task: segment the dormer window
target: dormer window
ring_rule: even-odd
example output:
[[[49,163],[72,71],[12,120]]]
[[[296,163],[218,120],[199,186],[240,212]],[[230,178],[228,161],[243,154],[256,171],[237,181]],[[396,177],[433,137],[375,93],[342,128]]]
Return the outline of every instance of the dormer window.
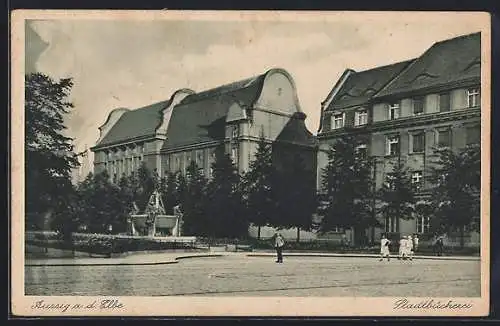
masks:
[[[450,111],[451,104],[450,99],[450,94],[448,91],[447,93],[443,93],[439,94],[439,112],[446,112]]]
[[[413,114],[416,115],[423,114],[424,112],[424,97],[420,96],[422,97],[417,97],[413,98]]]
[[[478,88],[471,88],[467,90],[468,106],[469,107],[476,107],[480,105],[480,89]]]
[[[339,129],[344,127],[345,115],[344,113],[338,113],[340,114],[335,114],[331,116],[331,129]]]
[[[389,105],[388,116],[389,120],[394,120],[399,118],[400,110],[400,104],[398,103],[393,103]]]
[[[355,114],[355,126],[359,126],[366,125],[368,121],[368,115],[367,110],[362,110],[360,111],[356,111]]]

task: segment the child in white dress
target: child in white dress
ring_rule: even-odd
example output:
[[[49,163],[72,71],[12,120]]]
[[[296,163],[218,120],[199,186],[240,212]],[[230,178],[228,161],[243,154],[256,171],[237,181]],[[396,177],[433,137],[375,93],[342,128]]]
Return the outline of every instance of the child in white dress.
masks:
[[[381,240],[380,255],[381,253],[380,261],[381,261],[386,257],[388,262],[390,259],[390,254],[389,250],[390,240],[387,239],[385,235],[383,235]]]
[[[407,236],[406,245],[406,252],[407,256],[411,261],[413,258],[413,241],[411,235]]]
[[[405,254],[406,240],[404,237],[401,237],[399,241],[398,260],[403,259],[405,258]]]

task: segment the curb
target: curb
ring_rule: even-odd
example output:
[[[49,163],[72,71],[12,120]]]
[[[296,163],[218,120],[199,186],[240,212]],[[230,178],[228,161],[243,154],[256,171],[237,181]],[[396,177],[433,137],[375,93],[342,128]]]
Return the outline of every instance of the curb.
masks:
[[[334,258],[380,258],[380,255],[363,255],[341,254],[302,254],[298,253],[296,254],[293,253],[289,254],[283,254],[283,257],[311,257]],[[445,257],[423,256],[414,256],[413,259],[416,260],[440,260],[463,261],[480,261],[480,257],[455,257],[451,256]],[[247,254],[246,257],[275,257],[277,254],[269,253],[257,253],[253,254]],[[398,256],[390,256],[391,259],[396,259],[397,261]]]
[[[160,265],[177,264],[180,260],[185,259],[201,258],[214,257],[222,257],[222,254],[207,254],[203,255],[189,255],[176,257],[172,260],[168,261],[156,262],[139,262],[133,263],[135,262],[125,263],[103,263],[87,264],[83,263],[67,264],[25,264],[24,267],[58,267],[81,266],[131,266],[138,265],[136,266],[155,265]]]

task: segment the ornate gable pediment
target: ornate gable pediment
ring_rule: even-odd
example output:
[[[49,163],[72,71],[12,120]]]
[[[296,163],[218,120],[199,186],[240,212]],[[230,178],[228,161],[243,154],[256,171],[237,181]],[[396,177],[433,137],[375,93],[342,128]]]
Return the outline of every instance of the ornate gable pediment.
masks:
[[[172,96],[169,102],[170,102],[168,106],[162,111],[162,117],[163,115],[162,121],[160,125],[155,132],[158,134],[167,134],[169,124],[174,107],[182,101],[186,97],[195,93],[193,90],[187,89],[180,89],[175,92]]]
[[[95,144],[99,144],[109,132],[116,123],[124,113],[125,113],[131,110],[124,108],[118,108],[113,110],[109,113],[109,114],[104,124],[98,128],[100,133],[98,139]]]
[[[243,120],[247,118],[246,110],[242,107],[242,105],[237,102],[234,102],[229,108],[228,113],[226,118],[226,122],[232,122],[240,120]]]

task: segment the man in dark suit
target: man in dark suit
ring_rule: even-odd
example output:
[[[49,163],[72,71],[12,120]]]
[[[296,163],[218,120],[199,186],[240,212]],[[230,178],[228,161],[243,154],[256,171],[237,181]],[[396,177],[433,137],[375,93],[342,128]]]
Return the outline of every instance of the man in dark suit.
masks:
[[[282,236],[278,233],[276,233],[275,238],[275,247],[277,254],[277,258],[276,263],[283,263],[282,251],[284,246],[284,240]]]

